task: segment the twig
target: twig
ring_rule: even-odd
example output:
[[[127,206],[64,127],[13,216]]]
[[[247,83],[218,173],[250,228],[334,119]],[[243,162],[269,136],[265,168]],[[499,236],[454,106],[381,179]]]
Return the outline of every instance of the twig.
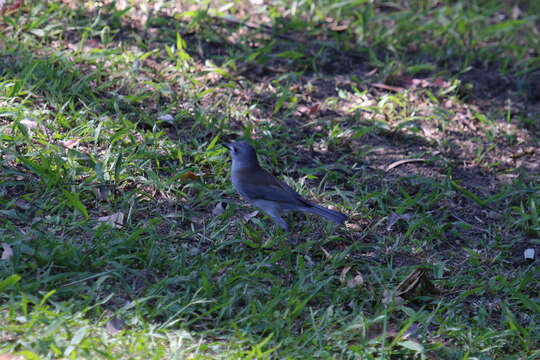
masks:
[[[407,163],[416,162],[425,162],[428,160],[421,158],[415,158],[411,159],[405,159],[397,161],[391,164],[386,168],[386,173],[394,168]]]
[[[492,234],[490,231],[477,226],[469,223],[464,220],[456,215],[455,214],[451,214],[454,218],[470,226],[475,229],[483,232],[488,234],[492,236]]]

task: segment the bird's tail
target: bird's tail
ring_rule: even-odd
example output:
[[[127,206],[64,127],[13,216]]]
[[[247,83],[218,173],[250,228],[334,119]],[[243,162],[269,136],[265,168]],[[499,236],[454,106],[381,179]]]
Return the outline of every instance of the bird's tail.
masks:
[[[319,215],[328,219],[338,224],[343,225],[345,221],[346,219],[347,221],[347,216],[337,211],[331,210],[319,205],[315,204],[312,205],[314,206],[307,208],[306,207],[306,211]]]

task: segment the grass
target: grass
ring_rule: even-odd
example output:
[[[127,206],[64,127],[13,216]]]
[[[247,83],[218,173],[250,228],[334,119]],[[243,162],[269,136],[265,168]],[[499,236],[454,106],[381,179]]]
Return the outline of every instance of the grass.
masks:
[[[4,16],[0,22],[0,243],[0,352],[30,359],[69,358],[206,358],[529,359],[538,358],[538,261],[523,259],[524,249],[539,250],[538,99],[539,43],[535,3],[467,2],[271,2],[249,6],[243,2],[203,5],[133,2],[129,5],[28,1],[24,9]],[[279,174],[302,194],[350,215],[347,228],[337,228],[320,218],[298,214],[286,218],[299,245],[292,248],[280,228],[239,200],[229,181],[230,158],[220,142],[250,137],[267,169]]]

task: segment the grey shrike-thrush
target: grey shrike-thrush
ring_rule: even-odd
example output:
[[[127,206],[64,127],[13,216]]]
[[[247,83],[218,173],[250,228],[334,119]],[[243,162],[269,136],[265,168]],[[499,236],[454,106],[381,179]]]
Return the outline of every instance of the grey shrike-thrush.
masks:
[[[309,212],[326,218],[340,225],[344,224],[347,216],[339,212],[331,210],[306,200],[290,187],[283,182],[277,179],[260,166],[254,149],[246,140],[233,143],[225,143],[222,145],[228,149],[232,158],[232,163],[231,178],[235,189],[243,198],[256,207],[263,211],[275,221],[283,230],[288,231],[287,223],[280,217],[281,213],[285,213],[291,211],[296,211]]]

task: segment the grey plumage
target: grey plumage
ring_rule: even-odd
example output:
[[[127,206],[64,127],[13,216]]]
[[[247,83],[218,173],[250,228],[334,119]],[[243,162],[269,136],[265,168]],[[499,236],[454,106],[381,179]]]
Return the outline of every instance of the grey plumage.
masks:
[[[255,150],[248,142],[240,141],[241,142],[223,144],[230,152],[232,159],[231,179],[234,186],[238,193],[246,200],[269,215],[283,229],[287,231],[288,227],[285,221],[281,218],[281,214],[290,211],[296,211],[309,212],[326,218],[340,225],[344,224],[347,216],[341,213],[313,203],[305,199],[285,183],[276,178],[260,167]]]

